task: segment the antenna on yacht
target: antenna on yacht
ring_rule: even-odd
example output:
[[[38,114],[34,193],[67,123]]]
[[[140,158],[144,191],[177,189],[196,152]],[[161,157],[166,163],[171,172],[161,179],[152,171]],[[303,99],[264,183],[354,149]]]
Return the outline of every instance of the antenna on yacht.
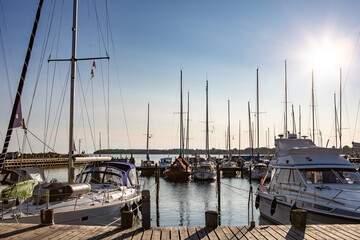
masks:
[[[285,59],[285,121],[284,119],[285,123],[285,137],[286,139],[288,134],[287,125],[287,63]]]
[[[314,104],[314,71],[312,68],[312,122],[313,130],[312,128],[313,134],[313,141],[315,144],[315,112],[314,107],[315,109]]]
[[[340,105],[339,109],[340,113],[340,119],[339,134],[339,138],[340,150],[342,147],[342,68],[340,68]]]

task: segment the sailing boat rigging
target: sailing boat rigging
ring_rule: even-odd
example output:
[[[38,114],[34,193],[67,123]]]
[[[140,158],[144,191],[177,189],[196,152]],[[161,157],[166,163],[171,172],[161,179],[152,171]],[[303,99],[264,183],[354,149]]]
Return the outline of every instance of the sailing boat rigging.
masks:
[[[163,175],[166,180],[173,182],[183,182],[188,180],[189,174],[191,171],[191,167],[190,167],[188,162],[186,162],[183,156],[184,142],[183,120],[183,110],[182,83],[182,69],[180,69],[180,142],[179,157],[173,162],[171,166],[167,167],[164,171]]]
[[[21,204],[12,208],[2,210],[2,217],[1,222],[36,223],[40,222],[39,214],[40,210],[48,207],[54,210],[54,215],[55,223],[63,224],[100,225],[105,225],[114,223],[119,219],[121,211],[125,209],[135,209],[140,199],[139,185],[136,170],[133,164],[118,162],[109,162],[110,157],[97,157],[97,161],[87,165],[77,177],[75,184],[74,181],[73,153],[74,113],[76,62],[80,60],[92,60],[95,58],[76,58],[76,46],[77,16],[78,0],[73,0],[73,7],[72,47],[71,68],[70,122],[69,150],[68,183],[57,182],[56,180],[49,183],[43,183],[35,186],[32,197],[25,196],[24,202],[33,202],[26,206]],[[34,27],[36,33],[36,26],[38,22],[43,0],[40,0],[37,16]],[[20,197],[16,195],[8,195],[6,200]],[[23,74],[19,86],[23,87]],[[108,59],[109,56],[97,58],[95,59]],[[30,41],[32,46],[34,40],[33,35]],[[50,61],[69,61],[63,59]],[[46,200],[49,194],[49,202]],[[9,122],[13,121],[13,116]],[[0,165],[3,166],[3,160]],[[17,98],[20,98],[17,93]]]
[[[215,180],[217,175],[216,172],[216,166],[215,162],[211,159],[209,148],[209,129],[208,108],[208,79],[206,82],[206,139],[205,143],[206,149],[206,159],[199,159],[201,160],[197,162],[197,165],[195,171],[193,172],[194,180]]]

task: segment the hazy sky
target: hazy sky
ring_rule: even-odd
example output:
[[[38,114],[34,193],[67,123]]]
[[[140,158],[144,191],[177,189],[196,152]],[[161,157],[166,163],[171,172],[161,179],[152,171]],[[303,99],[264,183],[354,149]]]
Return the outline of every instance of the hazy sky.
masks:
[[[334,118],[334,92],[339,101],[339,90],[340,66],[343,70],[343,146],[360,140],[360,126],[355,126],[359,102],[360,76],[360,48],[356,46],[360,30],[359,1],[216,1],[212,0],[182,1],[152,1],[108,0],[108,8],[110,23],[107,28],[105,1],[88,1],[80,0],[78,22],[78,58],[104,56],[106,48],[111,60],[97,60],[94,79],[90,78],[92,62],[79,61],[79,73],[76,84],[76,94],[75,143],[82,139],[81,148],[90,153],[99,148],[99,133],[101,132],[102,148],[107,148],[106,107],[108,78],[110,83],[110,125],[109,148],[146,148],[147,103],[150,102],[150,148],[178,148],[179,140],[180,69],[183,68],[184,111],[187,111],[187,92],[190,91],[190,148],[205,148],[205,88],[206,76],[209,81],[210,137],[210,147],[224,148],[227,123],[227,99],[231,105],[231,147],[239,147],[239,121],[241,121],[241,149],[249,146],[249,129],[247,105],[249,100],[252,112],[256,111],[256,69],[259,68],[260,127],[260,145],[265,146],[267,142],[266,133],[269,129],[270,146],[273,146],[274,133],[279,134],[284,132],[284,59],[288,62],[288,130],[292,131],[291,107],[293,103],[295,112],[296,131],[299,132],[299,106],[301,106],[301,134],[310,136],[311,125],[311,72],[314,67],[316,110],[316,144],[325,146],[329,138],[329,146],[335,145]],[[52,58],[70,58],[71,50],[72,1],[49,1],[45,1],[22,98],[23,114],[27,122],[38,73],[38,83],[28,127],[31,132],[46,142],[58,152],[67,152],[68,146],[69,92],[68,78],[69,62],[47,63],[50,53]],[[13,99],[19,79],[37,7],[38,1],[0,0],[1,6],[0,111],[0,142],[3,142],[11,111]],[[22,149],[23,132],[17,129],[18,135],[13,135],[11,150]],[[43,145],[30,134],[29,141],[34,152],[43,151]],[[60,123],[56,118],[57,112],[61,112]],[[45,61],[40,61],[43,48]],[[61,99],[66,88],[65,101]],[[251,113],[253,123],[256,115]],[[31,151],[27,144],[25,151]]]

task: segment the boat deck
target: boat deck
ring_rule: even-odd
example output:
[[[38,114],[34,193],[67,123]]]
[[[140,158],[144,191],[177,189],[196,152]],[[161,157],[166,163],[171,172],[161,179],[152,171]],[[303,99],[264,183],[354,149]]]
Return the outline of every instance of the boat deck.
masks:
[[[151,228],[147,231],[140,228],[134,228],[123,230],[116,227],[82,226],[57,225],[45,226],[33,224],[10,224],[0,223],[0,239],[73,239],[144,239],[241,239],[333,239],[358,239],[359,235],[360,225],[353,224],[349,225],[309,225],[304,229],[301,230],[291,226],[285,225],[269,225],[257,226],[253,228],[246,226],[220,226],[215,229],[207,228],[202,226],[192,227],[161,227]]]

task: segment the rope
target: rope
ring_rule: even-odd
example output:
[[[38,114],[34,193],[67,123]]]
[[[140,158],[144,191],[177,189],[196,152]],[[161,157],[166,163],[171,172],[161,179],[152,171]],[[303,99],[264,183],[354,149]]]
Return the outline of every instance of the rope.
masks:
[[[126,129],[127,136],[129,147],[130,150],[131,148],[131,146],[129,134],[128,127],[125,110],[123,96],[120,83],[120,75],[119,73],[117,60],[115,51],[113,37],[110,23],[109,25],[109,30],[111,42],[113,54],[114,54],[114,60],[117,77],[118,84],[120,92],[120,96],[122,104],[122,108],[124,117],[124,121]],[[108,8],[106,14],[107,18],[109,18]]]
[[[26,128],[23,129],[28,132],[43,144],[51,150],[51,151],[56,152],[55,150],[54,150],[39,138],[28,129]]]
[[[222,184],[232,188],[236,188],[235,189],[247,192],[249,192],[249,190],[238,188],[228,184],[221,182],[220,183]]]
[[[236,192],[231,189],[233,188],[237,188],[232,186],[230,187],[225,184],[225,186],[229,188],[232,192],[246,199],[249,199],[245,196],[241,195],[241,194]],[[241,189],[239,190],[244,190],[242,189]]]

